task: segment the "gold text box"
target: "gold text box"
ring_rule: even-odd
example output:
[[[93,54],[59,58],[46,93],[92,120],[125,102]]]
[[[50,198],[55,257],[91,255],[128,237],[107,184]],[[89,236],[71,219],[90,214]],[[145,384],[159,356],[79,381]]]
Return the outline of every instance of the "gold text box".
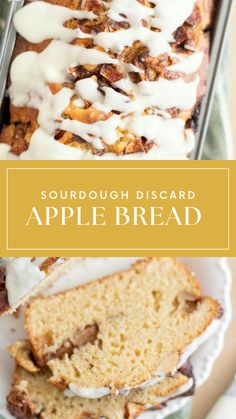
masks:
[[[236,256],[235,225],[235,212],[236,162],[207,161],[183,162],[73,162],[16,162],[1,162],[1,235],[0,252],[1,256],[43,256],[47,255],[94,256],[112,256],[181,255],[206,256],[221,255]],[[59,193],[84,191],[87,195],[92,191],[106,193],[117,192],[118,198],[76,199],[41,199],[42,190],[47,194],[51,191]],[[193,191],[196,196],[192,199],[176,199],[137,199],[137,191],[152,191],[174,193]],[[186,225],[186,207],[190,207],[190,222],[195,221],[198,209],[201,214],[201,219],[197,225]],[[121,213],[127,210],[127,217],[121,215],[120,222],[126,225],[117,225],[119,209]],[[38,219],[31,217],[33,207],[37,211]],[[119,197],[122,192],[129,195],[128,199]],[[56,215],[47,222],[46,214]],[[173,207],[177,214],[177,218],[173,216]],[[135,210],[140,216],[135,218]],[[150,225],[152,220],[157,225]],[[63,219],[63,214],[69,217]],[[99,225],[93,225],[95,220]]]

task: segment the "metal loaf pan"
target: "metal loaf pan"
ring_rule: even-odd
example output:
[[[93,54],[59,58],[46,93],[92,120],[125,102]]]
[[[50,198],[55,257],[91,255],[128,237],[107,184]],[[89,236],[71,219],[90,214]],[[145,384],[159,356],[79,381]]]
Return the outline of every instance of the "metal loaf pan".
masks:
[[[198,132],[197,130],[195,148],[192,153],[192,159],[201,159],[204,144],[213,102],[218,72],[219,72],[221,61],[223,55],[226,38],[233,2],[233,0],[216,0],[216,9],[214,24],[212,29],[211,44],[209,69],[207,79],[206,92],[204,98],[202,99],[198,123],[199,123]]]
[[[210,64],[207,81],[206,93],[202,101],[200,109],[199,118],[198,130],[196,134],[196,142],[195,147],[191,155],[191,159],[201,159],[205,139],[213,101],[217,77],[224,49],[227,30],[229,22],[230,13],[233,5],[233,0],[216,0],[216,10],[214,24],[212,31],[211,41]],[[6,85],[11,57],[15,42],[16,34],[15,30],[12,24],[12,20],[14,15],[19,8],[23,6],[25,0],[16,0],[8,1],[6,0],[1,0],[0,13],[2,12],[3,5],[5,1],[5,7],[3,19],[4,23],[0,53],[0,107],[1,111],[0,116],[0,127],[7,119],[8,112],[6,104]]]
[[[11,1],[5,0],[0,0],[1,2],[0,8],[1,28],[0,59],[0,128],[4,121],[6,113],[5,110],[6,85],[10,62],[15,43],[16,36],[16,32],[13,26],[12,21],[14,15],[19,8],[23,6],[25,0],[15,0]]]

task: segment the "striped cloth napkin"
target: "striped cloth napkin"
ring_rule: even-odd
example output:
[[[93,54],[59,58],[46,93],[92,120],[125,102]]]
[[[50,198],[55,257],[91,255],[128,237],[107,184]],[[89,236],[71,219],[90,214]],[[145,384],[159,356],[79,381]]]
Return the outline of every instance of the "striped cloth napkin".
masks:
[[[230,78],[231,60],[230,60],[232,49],[231,41],[227,41],[221,66],[221,70],[218,77],[214,100],[211,116],[202,158],[208,160],[224,160],[233,158],[233,140],[231,128],[231,83],[229,83]]]
[[[188,419],[190,417],[191,407],[191,403],[188,403],[184,408],[177,412],[169,416],[165,419]]]

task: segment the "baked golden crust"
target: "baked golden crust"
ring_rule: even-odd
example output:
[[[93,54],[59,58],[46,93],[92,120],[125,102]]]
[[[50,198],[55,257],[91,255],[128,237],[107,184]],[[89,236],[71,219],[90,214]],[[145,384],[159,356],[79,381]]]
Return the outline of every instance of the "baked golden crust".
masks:
[[[179,117],[185,121],[186,127],[196,128],[196,111],[204,94],[208,69],[209,45],[209,34],[204,31],[209,28],[214,10],[213,0],[197,0],[192,13],[182,26],[174,34],[174,40],[171,45],[174,52],[183,57],[188,57],[194,51],[200,51],[204,53],[204,58],[201,66],[198,71],[200,82],[198,87],[196,104],[192,109],[185,111],[175,108],[167,110],[172,118]],[[169,56],[165,53],[155,57],[151,56],[148,48],[137,40],[132,46],[124,48],[118,57],[123,63],[131,64],[137,67],[139,72],[129,72],[131,80],[136,83],[143,81],[156,81],[161,77],[171,81],[180,78],[190,82],[197,75],[185,76],[179,72],[171,71],[167,68],[175,62],[175,58]],[[54,137],[56,141],[99,155],[109,152],[121,155],[139,152],[148,152],[153,146],[153,142],[145,137],[141,137],[121,129],[117,129],[117,141],[112,145],[105,143],[101,138],[102,149],[96,147],[79,136],[69,132],[57,131]],[[0,138],[1,142],[9,144],[13,153],[19,155],[27,149],[32,135],[38,127],[37,121],[38,111],[34,109],[25,107],[18,108],[10,105],[10,125],[3,128]],[[96,18],[91,20],[79,20],[73,19],[65,23],[65,27],[73,29],[78,28],[86,33],[114,32],[121,29],[127,29],[128,23],[124,21],[118,22],[113,21],[104,13],[105,7],[103,2],[99,0],[85,0],[85,10],[95,12]],[[94,66],[88,65],[74,67],[68,69],[71,76],[71,87],[79,80],[94,76],[101,87],[108,86],[122,78],[122,73],[112,64]],[[85,102],[85,108],[73,107],[72,101],[63,114],[64,118],[72,119],[91,124],[106,120],[117,112],[105,113],[94,108],[91,104]],[[49,45],[50,39],[34,45],[18,35],[12,58],[25,51],[41,52]],[[81,5],[81,0],[44,0],[49,3],[68,7],[74,9],[79,9]],[[89,48],[94,47],[91,37],[90,38],[76,39],[71,43]],[[65,84],[50,86],[53,94],[57,93]],[[155,106],[145,110],[144,114],[156,114]],[[146,0],[138,0],[145,5],[152,8],[151,3]],[[96,48],[101,50],[100,46]]]
[[[36,373],[40,371],[39,367],[34,363],[29,342],[26,340],[22,340],[16,342],[10,346],[9,346],[8,350],[18,366],[31,373]]]

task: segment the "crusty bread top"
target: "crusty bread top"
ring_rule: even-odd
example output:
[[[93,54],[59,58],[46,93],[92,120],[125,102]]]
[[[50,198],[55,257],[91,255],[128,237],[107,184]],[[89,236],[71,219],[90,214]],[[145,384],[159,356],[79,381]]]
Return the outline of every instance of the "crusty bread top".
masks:
[[[131,391],[128,395],[116,397],[108,396],[98,400],[95,399],[91,400],[78,397],[71,398],[65,397],[63,393],[48,382],[49,374],[47,370],[41,372],[33,375],[21,368],[17,366],[14,376],[11,392],[8,398],[8,409],[17,419],[31,419],[35,418],[46,419],[98,419],[102,418],[111,419],[135,419],[139,414],[151,407],[158,409],[162,407],[161,402],[160,397],[169,398],[174,397],[176,391],[180,392],[181,388],[186,388],[186,384],[190,382],[190,388],[193,380],[179,371],[174,377],[169,377],[152,387],[141,390]]]
[[[154,258],[138,262],[129,270],[117,273],[71,290],[46,298],[38,298],[31,302],[26,311],[26,328],[34,355],[38,364],[42,366],[47,363],[52,371],[51,383],[66,388],[71,382],[79,387],[92,388],[110,387],[115,392],[126,387],[135,387],[148,380],[159,371],[170,373],[178,364],[181,352],[199,335],[203,332],[212,321],[220,315],[220,305],[210,298],[201,298],[198,282],[185,266],[170,258]]]

